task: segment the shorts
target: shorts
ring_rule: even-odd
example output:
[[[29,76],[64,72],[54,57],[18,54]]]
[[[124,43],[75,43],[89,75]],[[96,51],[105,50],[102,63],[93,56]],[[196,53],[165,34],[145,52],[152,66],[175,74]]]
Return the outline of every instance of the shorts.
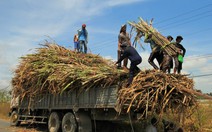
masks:
[[[74,49],[79,49],[79,42],[74,42]]]

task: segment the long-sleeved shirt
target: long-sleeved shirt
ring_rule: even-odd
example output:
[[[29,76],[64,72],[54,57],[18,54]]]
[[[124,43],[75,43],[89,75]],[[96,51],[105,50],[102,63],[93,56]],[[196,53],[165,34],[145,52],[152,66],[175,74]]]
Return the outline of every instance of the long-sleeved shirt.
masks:
[[[131,46],[127,46],[129,47],[126,47],[126,50],[125,48],[123,54],[117,62],[118,63],[120,63],[123,59],[127,58],[132,62],[137,61],[143,59],[141,57],[136,50],[136,49]]]
[[[79,41],[83,41],[88,42],[88,33],[86,29],[82,29],[78,30],[78,37]]]
[[[151,39],[153,38],[149,38],[148,34],[145,34],[145,37],[144,42],[146,43],[150,43],[150,46],[153,52],[153,49],[155,51],[159,51],[160,50],[160,46],[156,44],[154,40]]]

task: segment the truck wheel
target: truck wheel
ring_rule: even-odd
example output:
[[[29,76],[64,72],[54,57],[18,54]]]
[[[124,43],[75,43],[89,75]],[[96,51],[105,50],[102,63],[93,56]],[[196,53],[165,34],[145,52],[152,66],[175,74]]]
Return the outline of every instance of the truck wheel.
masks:
[[[17,112],[18,111],[13,111],[10,117],[10,125],[13,126],[19,126],[21,122],[19,120],[19,116]]]
[[[62,120],[62,132],[76,132],[77,128],[77,125],[75,117],[71,112],[69,112],[65,114]]]
[[[49,132],[58,132],[60,128],[61,123],[61,119],[58,113],[56,112],[52,112],[49,117],[48,122],[48,128]]]

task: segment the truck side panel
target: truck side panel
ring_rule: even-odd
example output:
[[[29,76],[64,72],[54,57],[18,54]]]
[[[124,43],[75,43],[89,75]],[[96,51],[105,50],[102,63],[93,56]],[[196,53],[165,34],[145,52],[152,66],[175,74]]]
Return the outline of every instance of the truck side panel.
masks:
[[[49,94],[44,94],[38,95],[33,98],[26,98],[26,97],[21,101],[19,106],[20,106],[21,109],[29,109],[27,108],[34,109],[64,109],[83,108],[114,108],[116,104],[117,98],[118,87],[116,86],[112,86],[114,87],[100,88],[102,87],[92,88],[90,89],[81,93],[80,93],[76,90],[69,92],[64,92],[61,94],[55,94],[57,95]]]

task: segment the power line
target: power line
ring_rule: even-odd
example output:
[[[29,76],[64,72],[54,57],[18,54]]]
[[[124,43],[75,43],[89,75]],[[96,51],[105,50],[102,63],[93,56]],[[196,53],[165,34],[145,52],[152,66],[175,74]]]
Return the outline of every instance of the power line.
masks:
[[[156,23],[155,24],[155,25],[168,21],[172,20],[176,18],[181,17],[194,12],[204,8],[206,8],[210,6],[212,6],[212,4],[207,4],[207,5],[200,7],[196,9],[191,10],[187,12],[182,13],[173,17],[168,18],[163,20]]]
[[[212,76],[212,73],[208,74],[204,74],[192,76],[192,78],[201,77],[203,77]]]
[[[186,36],[190,36],[196,34],[203,32],[205,32],[211,30],[212,30],[212,27],[208,27],[210,28],[205,28],[198,31],[192,33],[186,34]]]
[[[212,10],[207,10],[209,11],[202,12],[198,14],[196,14],[192,16],[186,18],[182,20],[175,21],[171,23],[167,24],[164,26],[159,27],[159,28],[163,28],[173,24],[177,24],[175,23],[179,21],[181,22],[190,20],[188,19],[197,18],[199,15],[201,19],[202,17],[202,15],[208,15],[206,14],[212,12]]]
[[[101,44],[99,45],[102,45],[102,43],[107,43],[109,41],[114,40],[114,36],[113,38],[104,40],[98,41],[100,42],[96,41],[98,42],[93,42],[93,44],[97,46],[97,45]]]
[[[117,40],[114,40],[110,41],[110,43],[102,43],[102,45],[96,46],[93,48],[92,49],[93,51],[100,50],[98,49],[102,48],[114,45],[114,42],[117,42]],[[104,45],[103,46],[103,44],[104,44]],[[116,46],[117,46],[117,45],[116,44]]]
[[[175,27],[185,24],[195,21],[195,22],[202,19],[199,19],[202,18],[206,18],[210,16],[212,16],[212,14],[210,14],[208,15],[199,17],[200,18],[191,19],[192,20],[187,20],[184,22],[174,25],[174,27]],[[160,29],[163,31],[169,28],[166,27],[170,27],[169,26],[165,26],[166,28],[162,29],[164,28]],[[175,23],[176,23],[176,22],[175,21]],[[173,27],[173,26],[172,25],[172,27]]]

